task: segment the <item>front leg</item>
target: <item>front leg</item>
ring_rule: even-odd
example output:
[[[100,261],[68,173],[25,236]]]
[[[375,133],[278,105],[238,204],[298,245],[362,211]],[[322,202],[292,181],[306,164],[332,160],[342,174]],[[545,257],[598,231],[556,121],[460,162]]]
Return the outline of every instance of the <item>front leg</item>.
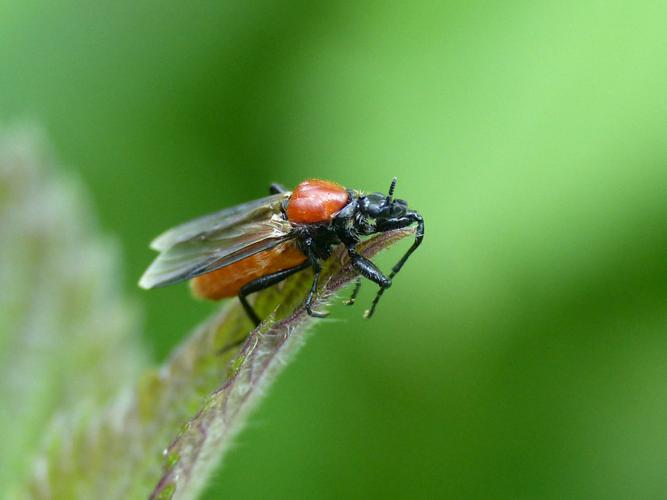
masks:
[[[391,279],[397,274],[411,255],[422,242],[424,235],[424,221],[422,217],[419,213],[412,211],[408,211],[407,215],[400,217],[387,219],[377,223],[377,232],[383,232],[391,230],[400,229],[409,226],[413,223],[417,223],[417,228],[415,234],[415,240],[409,249],[399,261],[392,269],[390,276]],[[375,309],[376,300],[370,314]]]
[[[394,278],[411,255],[422,242],[424,235],[424,221],[422,216],[418,213],[414,211],[408,211],[405,216],[387,219],[377,224],[377,229],[382,232],[407,227],[413,223],[417,223],[417,228],[415,232],[415,239],[412,245],[398,262],[394,265],[388,279]],[[382,295],[385,289],[381,288],[377,293],[372,303],[370,308],[365,314],[365,318],[370,318],[373,314]]]
[[[391,285],[391,279],[384,275],[380,270],[373,262],[359,254],[354,247],[350,246],[348,249],[348,253],[353,267],[363,276],[379,285],[383,289],[389,288]]]
[[[414,211],[409,210],[404,216],[389,218],[378,220],[375,227],[377,232],[385,232],[391,230],[400,229],[409,226],[415,222],[419,225],[423,225],[423,220],[420,214]],[[423,234],[423,226],[421,230]]]

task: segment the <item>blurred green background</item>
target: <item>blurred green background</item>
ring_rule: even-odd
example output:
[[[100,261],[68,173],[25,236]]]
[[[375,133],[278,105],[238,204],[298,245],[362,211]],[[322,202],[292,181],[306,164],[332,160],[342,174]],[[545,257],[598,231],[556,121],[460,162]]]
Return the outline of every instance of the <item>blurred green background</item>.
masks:
[[[486,498],[515,499],[666,498],[667,488],[667,5],[663,2],[278,2],[70,1],[0,0],[0,121],[31,119],[46,127],[60,159],[88,183],[104,230],[119,237],[127,264],[122,275],[128,293],[145,306],[145,341],[159,361],[217,305],[192,301],[185,285],[144,293],[135,283],[153,256],[146,244],[160,231],[188,218],[265,194],[272,180],[291,186],[308,177],[330,178],[351,187],[385,191],[393,174],[399,177],[398,194],[425,215],[426,241],[399,276],[371,322],[360,318],[375,289],[367,284],[355,309],[336,306],[257,411],[210,487],[205,498]],[[386,270],[401,253],[401,247],[378,259]]]

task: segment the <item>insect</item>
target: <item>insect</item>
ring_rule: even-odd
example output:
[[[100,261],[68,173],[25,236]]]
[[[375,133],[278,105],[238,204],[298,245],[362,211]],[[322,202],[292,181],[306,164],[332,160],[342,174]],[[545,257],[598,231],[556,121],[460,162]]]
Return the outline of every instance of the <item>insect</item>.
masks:
[[[294,274],[310,267],[313,271],[313,282],[305,301],[305,310],[313,317],[326,317],[324,313],[313,310],[313,301],[317,290],[322,261],[330,257],[336,245],[345,245],[352,265],[360,275],[376,283],[380,287],[365,317],[372,316],[380,298],[410,256],[423,240],[424,224],[422,216],[416,211],[409,209],[406,201],[392,198],[397,183],[393,178],[388,194],[363,192],[345,188],[333,182],[316,179],[304,180],[291,192],[278,184],[271,184],[270,196],[252,201],[192,220],[167,231],[152,241],[151,248],[161,252],[142,276],[139,285],[146,289],[165,286],[189,280],[195,295],[213,300],[237,296],[250,319],[258,326],[260,319],[248,301],[247,296],[276,284]],[[386,277],[372,261],[359,254],[356,247],[362,237],[409,226],[417,224],[414,242]],[[362,281],[358,277],[349,304],[354,303]]]

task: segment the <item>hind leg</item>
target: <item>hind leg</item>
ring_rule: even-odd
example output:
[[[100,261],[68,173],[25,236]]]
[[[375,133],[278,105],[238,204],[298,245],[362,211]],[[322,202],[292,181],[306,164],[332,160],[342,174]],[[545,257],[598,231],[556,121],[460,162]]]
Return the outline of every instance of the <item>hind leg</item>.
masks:
[[[248,317],[254,322],[255,326],[259,325],[261,321],[252,307],[247,300],[247,295],[260,291],[276,284],[282,281],[288,277],[306,268],[311,266],[311,262],[307,261],[294,267],[276,272],[256,279],[246,284],[240,289],[238,297]]]

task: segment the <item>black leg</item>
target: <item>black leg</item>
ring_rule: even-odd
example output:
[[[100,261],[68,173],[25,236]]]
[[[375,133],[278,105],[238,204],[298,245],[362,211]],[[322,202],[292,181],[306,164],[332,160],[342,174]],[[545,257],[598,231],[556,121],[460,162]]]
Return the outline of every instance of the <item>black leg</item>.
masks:
[[[357,253],[355,249],[350,247],[348,250],[352,264],[363,276],[376,283],[380,286],[376,299],[384,293],[384,290],[391,286],[393,274],[387,277],[369,260]],[[365,312],[364,317],[369,318],[371,315],[377,301],[375,299],[370,310]],[[356,293],[358,292],[359,284],[353,292],[353,298],[356,298]]]
[[[350,297],[345,303],[347,305],[353,305],[355,302],[361,287],[361,280],[358,276],[355,281],[355,285],[352,293]]]
[[[261,277],[248,283],[241,288],[238,297],[245,311],[250,319],[254,322],[255,326],[259,325],[261,321],[250,304],[248,302],[246,297],[250,294],[262,290],[278,283],[290,276],[311,266],[311,261],[307,261],[294,267]]]
[[[309,263],[312,268],[314,272],[314,276],[312,284],[306,300],[305,307],[308,314],[313,317],[322,318],[327,317],[329,313],[323,313],[312,310],[312,303],[316,293],[317,292],[319,277],[321,271],[321,267],[319,263],[315,257],[311,254],[309,258]]]
[[[422,216],[416,212],[409,211],[404,217],[393,219],[389,219],[378,225],[377,230],[382,232],[394,229],[398,229],[406,227],[415,222],[417,223],[417,229],[415,235],[415,239],[412,245],[404,255],[392,269],[388,279],[392,280],[400,270],[411,255],[422,242],[424,234],[424,222]],[[373,301],[369,310],[365,314],[365,318],[371,318],[379,301],[384,292],[385,288],[380,288]]]
[[[402,267],[416,248],[420,245],[423,240],[424,232],[424,222],[422,216],[415,212],[409,211],[406,216],[393,219],[389,219],[380,224],[377,225],[376,230],[379,232],[383,232],[395,229],[406,227],[416,222],[417,223],[417,227],[413,244],[406,253],[392,269],[394,275],[399,272]]]
[[[282,184],[278,183],[273,183],[270,185],[269,192],[271,194],[285,193],[287,190]]]
[[[356,251],[354,247],[348,247],[348,253],[354,268],[363,276],[379,285],[382,289],[391,287],[391,279],[385,276],[374,263],[361,255]]]

